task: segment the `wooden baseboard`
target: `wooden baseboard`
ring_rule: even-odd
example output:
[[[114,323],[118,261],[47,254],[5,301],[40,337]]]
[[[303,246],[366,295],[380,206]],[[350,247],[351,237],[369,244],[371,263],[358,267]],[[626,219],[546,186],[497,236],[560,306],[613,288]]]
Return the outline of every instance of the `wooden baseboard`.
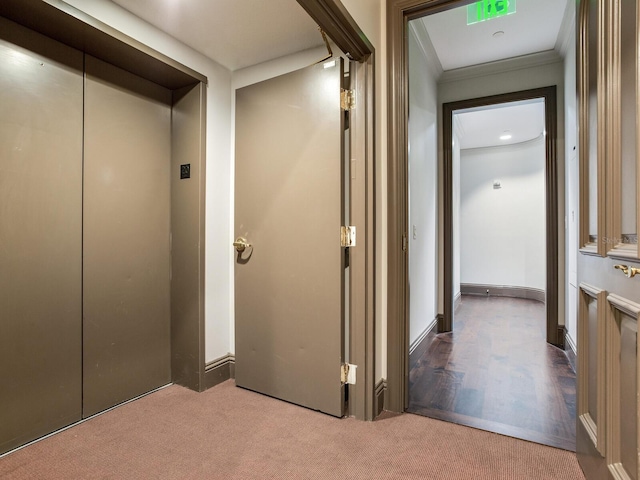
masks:
[[[428,346],[429,342],[425,340],[430,332],[437,332],[438,323],[440,315],[439,315],[433,320],[410,346],[409,351],[409,366],[413,365],[420,358],[421,358],[425,351]]]
[[[468,295],[495,296],[529,299],[536,300],[545,303],[546,299],[545,291],[538,289],[526,287],[509,286],[478,284],[460,284],[461,294]]]
[[[228,354],[220,358],[211,362],[207,363],[205,369],[204,390],[211,388],[225,381],[235,377],[235,356],[232,354]]]
[[[462,292],[458,292],[454,299],[454,312],[456,312],[460,306],[462,302]]]
[[[575,373],[576,371],[576,365],[577,355],[576,353],[577,351],[575,343],[565,328],[564,342],[565,348],[565,353]]]
[[[411,355],[422,342],[427,335],[437,326],[438,317],[436,316],[427,326],[410,346],[409,349],[409,354]]]
[[[387,394],[387,385],[385,379],[380,379],[376,384],[375,388],[374,409],[374,418],[381,414],[384,409],[385,401],[385,397]]]
[[[566,350],[566,343],[565,339],[567,332],[564,325],[559,325],[557,328],[557,334],[558,344],[557,346],[563,350]]]
[[[569,333],[567,329],[565,332],[565,344],[566,348],[564,348],[568,351],[571,351],[575,356],[577,353],[577,348],[575,342],[571,336],[570,337]]]

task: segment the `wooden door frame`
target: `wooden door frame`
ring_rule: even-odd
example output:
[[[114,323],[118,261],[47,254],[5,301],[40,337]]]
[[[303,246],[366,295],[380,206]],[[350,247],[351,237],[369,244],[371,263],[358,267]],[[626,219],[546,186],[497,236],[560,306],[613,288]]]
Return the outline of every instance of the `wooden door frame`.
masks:
[[[558,330],[558,204],[557,181],[557,86],[546,87],[508,93],[447,103],[443,104],[443,186],[444,216],[443,220],[444,272],[444,315],[438,326],[438,332],[447,332],[453,329],[454,300],[453,281],[453,174],[453,151],[452,147],[453,133],[453,116],[456,110],[489,106],[504,103],[542,98],[545,102],[545,174],[546,276],[546,336],[547,342],[557,346],[562,346],[563,337]]]
[[[374,416],[375,388],[375,227],[375,134],[374,123],[375,101],[375,50],[364,33],[339,0],[296,0],[318,25],[348,57],[356,62],[354,76],[356,95],[356,107],[351,112],[352,143],[351,148],[351,163],[357,173],[351,181],[350,222],[357,227],[358,245],[350,249],[350,331],[350,355],[349,362],[358,366],[356,384],[348,387],[348,415],[361,420],[372,420]]]
[[[387,400],[384,408],[396,412],[404,412],[408,398],[409,352],[409,333],[407,323],[409,317],[408,258],[406,246],[408,231],[408,155],[407,147],[408,137],[408,62],[407,27],[410,20],[470,4],[473,0],[388,0],[387,7],[388,84],[388,214],[387,218],[388,232],[387,348]],[[559,344],[557,327],[551,330],[553,337],[551,343]],[[445,286],[451,282],[451,270],[447,276],[445,268]],[[555,135],[550,146],[555,151]],[[557,203],[557,184],[553,191]],[[452,304],[446,308],[452,314]],[[557,302],[557,279],[555,285]],[[445,171],[444,182],[448,183]],[[557,233],[557,221],[554,226]]]

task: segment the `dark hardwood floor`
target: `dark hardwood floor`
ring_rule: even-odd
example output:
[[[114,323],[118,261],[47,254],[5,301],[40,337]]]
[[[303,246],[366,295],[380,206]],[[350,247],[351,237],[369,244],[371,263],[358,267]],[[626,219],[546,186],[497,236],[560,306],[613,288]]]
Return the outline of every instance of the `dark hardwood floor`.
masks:
[[[532,300],[497,297],[463,296],[462,303],[455,313],[454,332],[443,334],[430,333],[411,356],[409,398],[409,412],[494,432],[568,450],[575,451],[575,421],[576,399],[575,374],[564,351],[545,343],[545,304]]]

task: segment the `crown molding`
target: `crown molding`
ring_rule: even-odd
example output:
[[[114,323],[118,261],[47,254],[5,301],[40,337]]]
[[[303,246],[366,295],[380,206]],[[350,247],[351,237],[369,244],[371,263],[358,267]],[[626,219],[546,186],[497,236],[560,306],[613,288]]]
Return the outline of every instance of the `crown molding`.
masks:
[[[547,51],[521,56],[506,59],[482,64],[445,71],[440,78],[439,83],[448,83],[477,77],[486,76],[540,66],[562,62],[562,57],[554,50],[547,50]]]
[[[421,18],[408,23],[409,27],[409,31],[413,34],[426,60],[434,79],[438,81],[444,72],[443,68],[436,51],[433,45],[424,22]]]

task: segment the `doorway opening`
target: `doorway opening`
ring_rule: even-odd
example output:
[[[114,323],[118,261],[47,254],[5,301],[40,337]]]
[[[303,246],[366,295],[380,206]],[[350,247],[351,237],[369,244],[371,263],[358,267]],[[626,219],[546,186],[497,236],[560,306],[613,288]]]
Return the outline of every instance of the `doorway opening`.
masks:
[[[568,377],[574,375],[563,351],[550,345],[564,346],[564,327],[558,323],[561,273],[557,255],[564,241],[559,227],[558,174],[563,168],[560,142],[564,139],[562,113],[564,104],[562,79],[565,58],[558,52],[534,48],[516,57],[495,40],[508,35],[511,47],[527,35],[519,29],[511,29],[508,19],[494,19],[484,24],[484,30],[472,32],[466,21],[467,2],[416,2],[410,6],[396,4],[390,7],[390,16],[401,14],[407,21],[407,41],[399,42],[400,23],[390,22],[399,30],[390,32],[398,59],[396,72],[408,72],[401,81],[410,92],[407,100],[392,94],[392,121],[401,128],[399,132],[390,134],[391,178],[401,179],[395,187],[390,185],[389,232],[390,254],[389,273],[398,275],[399,298],[389,295],[389,398],[392,409],[395,401],[399,410],[412,410],[417,365],[426,371],[431,360],[436,360],[435,370],[444,377],[458,381],[454,386],[469,396],[481,395],[480,389],[462,385],[464,375],[477,383],[483,381],[477,373],[456,371],[456,362],[470,356],[471,348],[461,348],[465,352],[450,362],[446,347],[459,348],[452,344],[435,347],[430,358],[415,361],[415,355],[429,351],[430,337],[455,339],[454,318],[457,294],[484,292],[486,296],[470,300],[486,300],[487,284],[494,293],[537,298],[545,303],[526,298],[522,301],[537,305],[535,316],[540,326],[531,328],[541,333],[541,349],[553,351],[565,359]],[[470,265],[472,275],[462,282],[467,293],[458,288],[461,276],[456,274],[454,258],[461,229],[455,229],[454,144],[454,120],[457,115],[513,102],[545,111],[542,127],[536,135],[544,160],[540,175],[543,179],[542,200],[533,201],[541,210],[543,227],[517,240],[495,239],[480,248],[479,265]],[[489,267],[518,249],[531,253],[527,245],[537,233],[543,252],[533,265],[543,279],[537,282],[481,277]],[[490,171],[487,165],[470,176],[478,183],[487,174],[490,194],[505,194],[512,179],[504,180],[503,174]],[[426,289],[413,274],[420,247],[435,267],[430,270]],[[450,388],[441,383],[431,389],[443,402],[433,397],[431,406],[443,407],[446,402],[456,404]],[[558,43],[559,31],[566,30],[570,37],[572,12],[568,6],[552,33],[553,42]],[[570,401],[565,406],[566,418],[552,420],[553,428],[566,428],[571,438],[573,408]],[[413,216],[423,203],[420,195],[433,199],[422,223],[413,221]],[[476,212],[473,219],[493,233],[503,228],[499,221],[494,224]],[[488,321],[479,320],[482,332],[469,335],[477,342],[490,338]],[[407,253],[396,258],[394,250],[394,234],[399,232]],[[480,42],[473,42],[473,34],[488,34],[494,43],[488,48],[480,48]],[[516,380],[529,379],[517,388],[524,394],[535,379],[517,371]],[[570,444],[560,444],[513,433],[517,436],[570,449],[575,448]],[[481,243],[477,230],[465,244],[478,248]],[[420,302],[428,306],[426,314],[417,316],[415,305]],[[461,307],[458,328],[470,326]],[[492,316],[501,315],[512,308],[503,304]],[[426,195],[421,183],[431,183],[431,191]],[[463,46],[464,52],[455,52],[455,42]],[[533,269],[522,265],[514,268],[529,272]],[[498,335],[504,337],[506,327],[498,328]],[[564,403],[562,387],[558,387],[559,399]],[[539,385],[537,394],[542,395],[546,387]],[[415,81],[426,71],[426,80]],[[394,354],[399,345],[402,349],[397,358]],[[490,251],[495,251],[498,256],[491,260]],[[426,235],[431,230],[435,232],[431,240]],[[516,205],[511,199],[504,207]],[[527,203],[518,209],[524,214]],[[487,53],[496,54],[495,58],[486,57]],[[423,248],[430,240],[433,247]],[[438,181],[423,180],[430,176]],[[421,329],[413,329],[421,321]],[[521,254],[518,261],[527,261]]]
[[[548,329],[557,330],[556,309],[545,304],[545,289],[554,282],[557,238],[553,225],[557,205],[552,195],[556,165],[552,144],[554,140],[555,88],[551,88],[444,104],[443,108],[445,200],[445,275],[449,271],[445,302],[451,306],[438,328],[417,333],[413,328],[420,318],[410,324],[409,397],[407,411],[575,451],[575,373],[563,351],[547,343]],[[410,283],[419,268],[409,248]],[[412,294],[410,312],[420,316],[420,311]],[[414,234],[409,245],[420,247]],[[410,127],[410,140],[414,138]]]

